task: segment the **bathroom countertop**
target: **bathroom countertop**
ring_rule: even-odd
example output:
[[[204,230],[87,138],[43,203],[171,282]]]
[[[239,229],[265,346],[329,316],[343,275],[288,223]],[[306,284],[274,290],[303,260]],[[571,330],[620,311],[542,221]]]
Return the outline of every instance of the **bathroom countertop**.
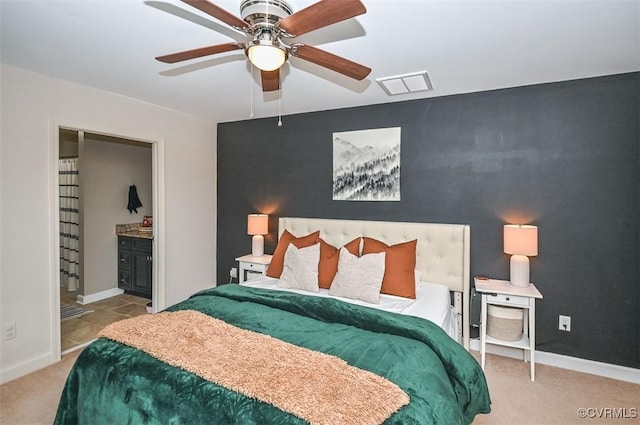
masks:
[[[153,239],[153,231],[145,230],[141,230],[142,226],[141,223],[131,223],[129,224],[116,224],[115,232],[117,236],[121,236],[138,238],[147,239]],[[152,229],[150,228],[144,228],[147,229]]]

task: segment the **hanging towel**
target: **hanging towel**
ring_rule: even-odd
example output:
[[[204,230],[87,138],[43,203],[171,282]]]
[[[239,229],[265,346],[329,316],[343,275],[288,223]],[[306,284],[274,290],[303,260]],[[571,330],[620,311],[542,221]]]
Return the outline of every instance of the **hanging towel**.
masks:
[[[137,194],[137,190],[135,185],[131,185],[129,188],[128,206],[127,207],[130,213],[135,212],[137,215],[137,208],[144,206],[141,203]]]

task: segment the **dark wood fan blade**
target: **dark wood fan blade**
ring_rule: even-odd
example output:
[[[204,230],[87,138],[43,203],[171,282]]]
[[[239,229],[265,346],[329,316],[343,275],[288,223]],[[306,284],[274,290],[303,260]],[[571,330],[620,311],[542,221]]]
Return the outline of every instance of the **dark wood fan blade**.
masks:
[[[249,24],[243,20],[220,7],[206,0],[180,0],[185,3],[200,10],[221,21],[233,27],[244,31],[249,28]]]
[[[272,71],[267,71],[261,70],[262,88],[264,92],[275,91],[280,89],[280,74],[279,69]]]
[[[293,56],[306,60],[357,80],[361,80],[367,77],[372,70],[367,67],[314,47],[306,45],[297,45],[290,51]]]
[[[159,61],[167,63],[174,63],[182,61],[201,57],[226,52],[236,50],[243,49],[244,45],[240,43],[231,42],[222,44],[189,50],[166,55],[157,57],[155,58]]]
[[[279,27],[292,36],[298,36],[323,27],[366,13],[366,7],[358,0],[322,0],[283,19],[279,22]]]

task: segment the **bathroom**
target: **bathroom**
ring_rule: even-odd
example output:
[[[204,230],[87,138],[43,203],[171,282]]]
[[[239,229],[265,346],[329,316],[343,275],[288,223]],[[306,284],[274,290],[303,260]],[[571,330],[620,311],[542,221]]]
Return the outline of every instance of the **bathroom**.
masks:
[[[61,347],[64,352],[90,342],[105,325],[124,318],[146,313],[146,306],[151,300],[151,294],[125,293],[119,287],[118,265],[119,261],[117,226],[128,225],[135,227],[142,224],[145,217],[153,217],[152,144],[69,129],[60,129],[59,138],[60,170],[70,165],[62,165],[63,161],[74,162],[73,158],[77,158],[76,207],[77,217],[72,245],[72,262],[76,264],[71,273],[66,270],[65,257],[69,256],[68,241],[62,233],[67,233],[70,228],[69,223],[61,223],[60,250],[61,262],[61,302],[72,306],[79,314],[74,316],[61,318]],[[148,226],[138,235],[147,240],[153,238],[152,226]],[[70,216],[63,211],[65,200],[60,198],[60,212],[61,222],[67,222]],[[132,187],[135,200],[140,202],[133,208],[129,209],[133,204]],[[67,184],[66,178],[60,175],[61,183]],[[65,189],[61,186],[61,195]]]

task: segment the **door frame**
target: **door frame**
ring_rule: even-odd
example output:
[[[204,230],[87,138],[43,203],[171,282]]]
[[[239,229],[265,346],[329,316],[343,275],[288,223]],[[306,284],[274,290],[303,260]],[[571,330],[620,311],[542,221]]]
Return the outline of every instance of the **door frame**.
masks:
[[[152,287],[152,298],[153,312],[159,311],[166,308],[165,251],[165,142],[163,137],[152,139],[123,134],[119,134],[109,131],[91,129],[76,125],[50,120],[50,203],[52,236],[50,250],[50,272],[52,285],[50,289],[51,311],[51,330],[53,353],[58,361],[61,357],[60,287],[59,264],[59,176],[58,172],[59,148],[59,134],[61,129],[113,137],[151,144],[152,150],[152,204],[154,220],[152,248],[153,252]]]

